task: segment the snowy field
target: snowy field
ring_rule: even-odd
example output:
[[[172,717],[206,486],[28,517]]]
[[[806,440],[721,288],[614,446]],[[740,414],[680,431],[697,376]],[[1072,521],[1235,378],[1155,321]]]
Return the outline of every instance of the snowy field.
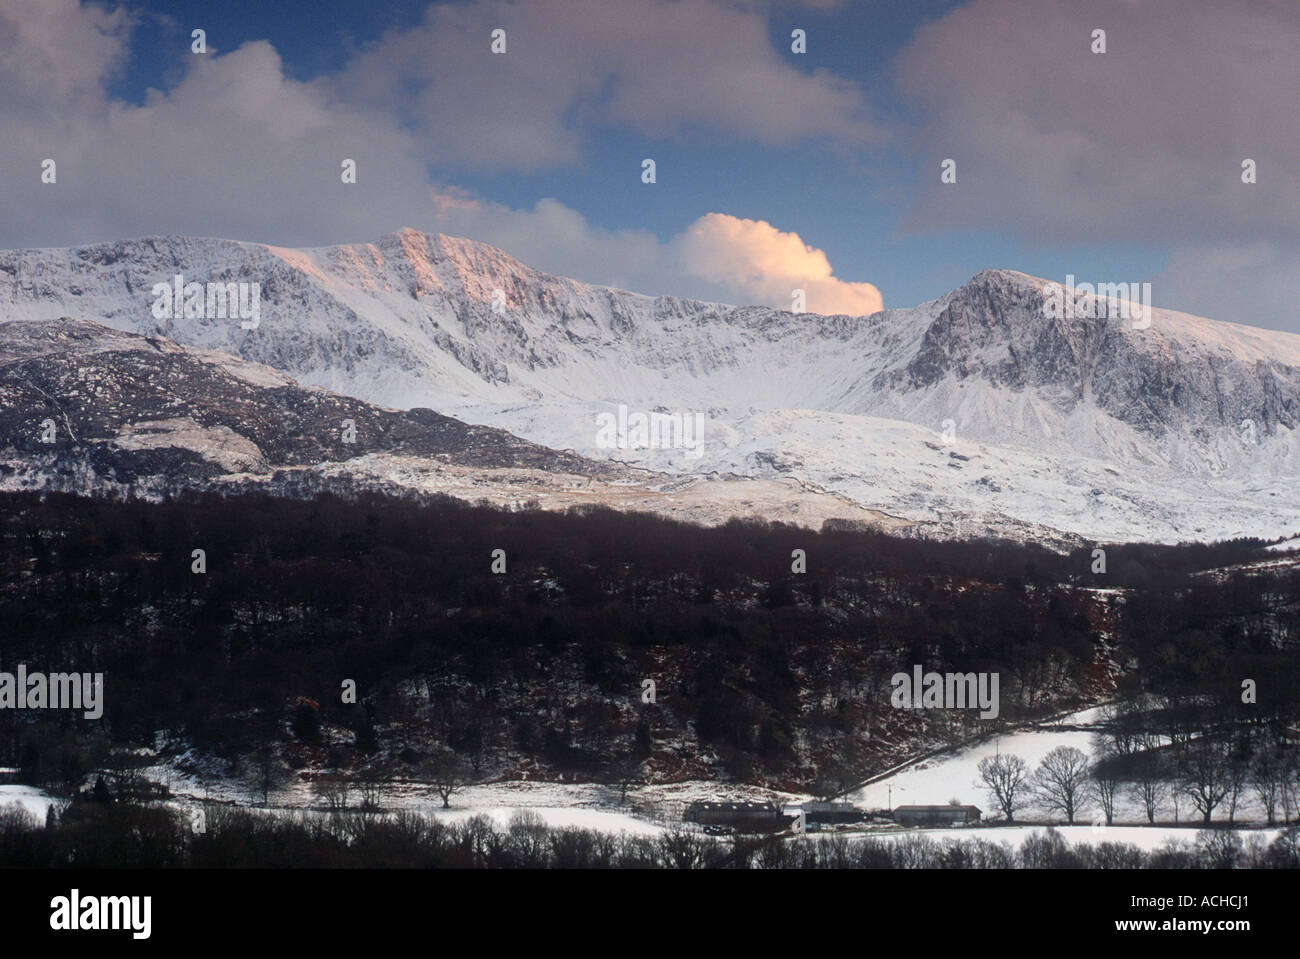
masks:
[[[982,759],[1000,753],[1018,756],[1024,760],[1031,774],[1048,752],[1059,746],[1076,747],[1095,761],[1095,725],[1100,719],[1101,708],[1093,708],[1058,718],[1057,722],[997,737],[966,749],[925,760],[845,796],[845,800],[869,809],[883,809],[903,805],[946,805],[951,799],[980,807],[985,818],[1000,816],[979,778],[978,765]],[[1113,832],[1121,828],[1118,823],[1143,824],[1146,820],[1144,808],[1125,794],[1122,787],[1117,796]],[[1264,808],[1252,794],[1243,793],[1236,809],[1235,821],[1244,823],[1265,821]],[[1171,799],[1157,819],[1182,823],[1199,822],[1199,815],[1186,798],[1180,798],[1176,811]],[[1056,820],[1041,809],[1028,808],[1017,812],[1017,821],[1048,823]],[[1076,817],[1077,822],[1090,823],[1102,813],[1095,803],[1088,802]],[[1214,822],[1228,821],[1227,802],[1215,810]]]
[[[0,786],[0,808],[16,805],[26,810],[36,817],[38,821],[44,822],[49,806],[59,801],[38,788],[24,785],[5,784]]]
[[[1025,761],[1031,772],[1051,750],[1059,746],[1075,747],[1092,757],[1094,732],[1046,727],[1000,736],[970,748],[932,758],[908,767],[891,776],[846,795],[845,800],[870,809],[884,809],[893,806],[915,804],[947,804],[951,799],[978,806],[988,815],[988,797],[978,775],[978,764],[983,758],[1001,753],[1016,755]],[[1091,709],[1060,718],[1056,726],[1088,726],[1098,721],[1100,710]]]
[[[689,782],[629,788],[625,800],[615,788],[599,784],[516,781],[466,786],[452,795],[447,810],[433,787],[424,783],[397,782],[382,784],[378,803],[384,812],[411,811],[449,822],[462,822],[476,815],[486,815],[504,827],[516,813],[531,812],[550,826],[587,828],[606,832],[653,835],[682,825],[682,814],[690,801],[707,800],[800,802],[810,797],[799,794],[708,782]],[[189,810],[210,801],[261,810],[260,798],[251,803],[247,787],[227,782],[213,783],[206,789],[189,777],[173,777],[171,784],[175,806]],[[271,796],[271,811],[325,813],[320,800],[306,783],[300,783]],[[360,802],[359,790],[351,790],[348,806],[355,809]]]

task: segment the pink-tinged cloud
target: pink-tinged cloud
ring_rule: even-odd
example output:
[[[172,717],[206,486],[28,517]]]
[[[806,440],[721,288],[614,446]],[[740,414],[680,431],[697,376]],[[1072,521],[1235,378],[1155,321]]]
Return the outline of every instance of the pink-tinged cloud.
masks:
[[[781,231],[767,222],[744,219],[720,213],[710,213],[696,220],[675,242],[686,273],[734,290],[747,300],[790,308],[794,290],[804,290],[807,311],[826,314],[868,315],[884,308],[880,291],[870,283],[845,281],[834,276],[827,254],[805,243],[797,233]]]

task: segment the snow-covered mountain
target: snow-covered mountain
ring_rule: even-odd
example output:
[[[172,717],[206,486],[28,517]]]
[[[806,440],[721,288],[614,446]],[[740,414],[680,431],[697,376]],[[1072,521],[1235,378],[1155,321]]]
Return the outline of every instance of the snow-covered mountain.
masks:
[[[1091,538],[1170,540],[1292,533],[1299,529],[1300,338],[1156,309],[1143,330],[1120,318],[1059,319],[1044,309],[1047,281],[1008,271],[986,271],[938,301],[864,317],[828,316],[639,295],[544,274],[476,241],[404,230],[373,243],[302,250],[223,240],[159,237],[67,249],[0,251],[0,318],[86,317],[116,328],[226,352],[287,372],[300,381],[394,408],[427,407],[471,422],[496,426],[555,449],[626,461],[659,471],[791,479],[825,489],[865,506],[952,531],[1045,526]],[[208,314],[197,298],[190,316],[161,316],[154,284],[171,284],[179,273],[185,283],[260,283],[258,325]],[[698,426],[700,443],[636,449],[635,419],[654,413]],[[630,444],[609,427],[630,422]]]
[[[329,492],[349,497],[368,492],[416,498],[440,494],[507,507],[562,509],[597,504],[717,524],[736,516],[770,516],[819,528],[826,520],[845,520],[888,529],[905,529],[908,524],[792,481],[721,476],[682,478],[553,450],[490,427],[471,425],[428,409],[392,410],[317,388],[304,388],[282,372],[214,350],[183,347],[163,337],[124,333],[91,321],[65,318],[0,323],[0,490],[40,490],[153,499],[188,492],[264,492],[293,497]]]
[[[122,333],[94,322],[65,318],[54,321],[23,321],[0,324],[0,433],[11,461],[0,473],[7,485],[44,465],[47,476],[36,485],[80,491],[138,486],[176,489],[228,475],[264,476],[276,469],[306,468],[378,455],[426,460],[484,471],[511,469],[564,473],[609,481],[623,472],[611,465],[535,445],[497,429],[470,425],[427,409],[389,410],[349,397],[301,387],[284,373],[213,350],[185,348],[165,338]]]

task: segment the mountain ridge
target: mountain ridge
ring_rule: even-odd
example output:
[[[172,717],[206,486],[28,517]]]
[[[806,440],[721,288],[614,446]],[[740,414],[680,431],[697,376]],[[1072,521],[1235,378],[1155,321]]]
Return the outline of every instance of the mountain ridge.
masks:
[[[0,252],[0,316],[10,319],[80,314],[121,329],[233,354],[286,372],[298,381],[392,408],[430,407],[470,423],[498,427],[543,446],[671,474],[798,478],[876,510],[902,513],[921,523],[949,513],[998,514],[1088,536],[1196,537],[1249,531],[1247,505],[1266,515],[1260,528],[1284,534],[1298,504],[1276,487],[1300,471],[1300,337],[1155,309],[1144,331],[1118,318],[1053,319],[1042,306],[1048,281],[1011,270],[984,270],[952,292],[916,307],[853,317],[647,296],[546,274],[478,241],[403,229],[371,243],[295,249],[238,241],[159,237],[71,248]],[[259,282],[261,325],[251,331],[228,319],[154,317],[150,289],[180,272],[187,282]],[[599,439],[598,418],[620,409],[703,416],[704,454],[696,458],[676,448],[611,449]],[[1207,517],[1205,504],[1245,498],[1238,520]],[[1188,488],[1171,513],[1160,494],[1172,485]]]

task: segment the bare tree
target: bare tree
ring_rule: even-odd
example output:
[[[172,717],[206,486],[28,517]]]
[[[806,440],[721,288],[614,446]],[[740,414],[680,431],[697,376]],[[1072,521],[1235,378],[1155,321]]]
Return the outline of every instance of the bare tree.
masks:
[[[693,869],[703,866],[707,837],[700,837],[677,826],[664,832],[657,840],[659,854],[670,867],[680,869]]]
[[[1229,756],[1226,761],[1227,766],[1228,791],[1227,796],[1229,813],[1228,820],[1230,824],[1235,823],[1235,816],[1242,793],[1247,790],[1250,776],[1250,770],[1249,763],[1237,756]]]
[[[1126,702],[1104,704],[1100,710],[1100,717],[1105,731],[1104,735],[1096,737],[1107,744],[1107,750],[1118,756],[1128,756],[1137,750],[1143,734],[1144,715],[1135,703]]]
[[[1004,814],[1008,822],[1014,822],[1014,812],[1021,804],[1022,795],[1028,785],[1029,775],[1026,763],[1020,757],[1008,754],[1000,754],[993,757],[986,757],[979,762],[978,767],[979,776],[996,804]]]
[[[269,805],[269,793],[283,787],[288,782],[288,770],[275,749],[268,745],[260,748],[245,760],[245,779],[255,795],[260,793],[263,806]]]
[[[438,749],[420,765],[422,776],[430,782],[441,797],[444,809],[450,808],[450,797],[462,788],[465,782],[465,777],[461,761],[450,749]]]
[[[533,867],[545,865],[548,834],[547,826],[540,815],[530,810],[520,810],[513,815],[508,825],[508,834],[522,865]]]
[[[1300,760],[1297,756],[1295,750],[1288,750],[1279,757],[1279,793],[1283,806],[1283,822],[1291,822],[1293,810],[1300,816]]]
[[[346,777],[337,773],[320,774],[313,784],[313,791],[318,798],[324,802],[332,812],[339,812],[347,809],[350,784]]]
[[[1249,781],[1251,789],[1264,807],[1269,825],[1274,825],[1276,820],[1276,812],[1282,788],[1283,768],[1276,757],[1269,753],[1261,753],[1255,760],[1251,767]]]
[[[1093,795],[1102,809],[1107,825],[1113,825],[1117,794],[1120,786],[1120,782],[1112,764],[1103,761],[1094,765],[1090,775]]]
[[[1064,813],[1069,824],[1073,825],[1077,812],[1085,800],[1090,766],[1087,755],[1077,748],[1063,745],[1050,750],[1033,774],[1030,787],[1033,794],[1045,808]]]
[[[385,769],[380,761],[370,761],[360,768],[355,777],[355,783],[360,794],[361,800],[358,808],[364,813],[375,813],[381,811],[385,782],[390,781],[392,777],[391,770]]]
[[[1138,755],[1132,769],[1129,794],[1142,805],[1150,823],[1154,824],[1157,812],[1169,797],[1170,789],[1164,762],[1157,753],[1148,752]]]
[[[1198,811],[1202,814],[1204,823],[1209,825],[1214,811],[1228,795],[1232,788],[1233,777],[1225,745],[1198,738],[1185,747],[1180,769],[1181,789],[1191,800]]]
[[[606,781],[620,790],[620,804],[626,804],[628,788],[640,779],[642,764],[634,754],[629,753],[621,755],[611,762],[606,771]]]
[[[1243,844],[1237,831],[1229,829],[1199,830],[1196,837],[1196,845],[1204,860],[1207,868],[1220,869],[1229,869],[1235,866],[1242,852]]]

